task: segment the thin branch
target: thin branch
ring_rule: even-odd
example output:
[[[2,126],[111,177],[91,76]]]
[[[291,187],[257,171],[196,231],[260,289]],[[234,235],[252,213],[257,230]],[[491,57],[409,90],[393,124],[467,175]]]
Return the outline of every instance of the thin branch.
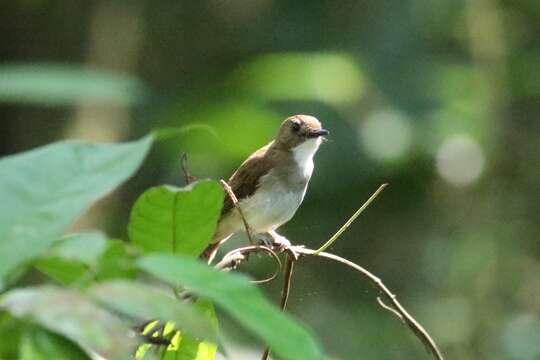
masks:
[[[371,284],[391,304],[392,312],[405,323],[422,342],[428,351],[438,360],[443,360],[443,356],[434,341],[428,333],[405,309],[398,301],[396,297],[384,284],[380,279],[362,267],[346,259],[330,253],[313,251],[309,249],[303,249],[302,253],[306,255],[315,255],[336,261],[345,265],[359,272],[372,283]],[[387,305],[382,307],[388,310],[389,305]]]
[[[418,321],[411,316],[399,302],[396,297],[384,284],[378,277],[359,265],[351,261],[336,255],[325,252],[316,253],[318,251],[300,246],[295,246],[289,249],[278,246],[272,246],[271,248],[275,253],[285,252],[289,255],[288,262],[295,258],[288,254],[291,250],[298,256],[316,256],[326,258],[341,263],[363,275],[378,292],[382,296],[376,297],[380,306],[393,314],[408,326],[408,327],[423,344],[428,352],[437,360],[444,360],[442,355],[436,344],[427,331],[422,327]],[[268,247],[261,245],[255,245],[233,250],[224,257],[233,258],[230,254],[234,253],[237,255],[244,252],[253,253],[259,251],[267,251]],[[286,304],[288,296],[288,290],[282,293],[282,308]],[[242,261],[247,260],[247,257],[243,257],[236,263],[236,267]],[[286,269],[286,277],[291,276]],[[383,302],[383,297],[387,303]]]
[[[284,282],[282,291],[281,296],[280,307],[282,311],[285,311],[289,297],[293,271],[294,269],[294,265],[297,259],[294,255],[288,254],[286,266],[284,274]],[[262,356],[261,360],[267,360],[270,354],[270,347],[267,347],[264,352]]]
[[[294,265],[296,261],[293,257],[289,256],[287,262],[284,275],[284,283],[280,305],[281,310],[285,311],[290,293],[290,289],[292,280],[292,276],[294,268]]]
[[[338,231],[323,245],[316,251],[315,256],[324,251],[334,243],[347,229],[355,220],[371,203],[384,189],[388,184],[386,183],[380,186],[362,206],[356,211]]]
[[[405,323],[405,322],[401,314],[393,308],[390,306],[385,304],[383,300],[382,300],[380,296],[379,295],[376,299],[380,306],[385,309],[391,312],[403,322]]]
[[[253,245],[235,249],[224,255],[220,262],[214,266],[216,267],[214,268],[225,271],[235,270],[239,266],[241,262],[246,261],[250,253],[258,252],[262,251],[268,254],[274,261],[276,265],[276,269],[273,274],[269,277],[265,279],[251,281],[254,283],[261,284],[269,282],[275,279],[279,274],[282,268],[282,264],[280,259],[274,250],[266,246],[262,245]]]
[[[197,180],[197,178],[191,175],[188,169],[187,164],[187,153],[183,153],[180,160],[180,165],[184,176],[185,182],[188,185]]]
[[[221,182],[237,209],[242,219],[247,234],[252,245],[242,248],[234,250],[225,255],[218,265],[221,269],[235,269],[242,261],[247,260],[247,255],[254,252],[260,251],[264,251],[277,258],[276,253],[286,252],[288,256],[288,260],[286,270],[281,302],[281,309],[285,309],[290,290],[290,285],[294,264],[298,259],[300,255],[307,256],[307,255],[323,257],[343,264],[361,273],[370,283],[391,305],[385,304],[381,298],[377,296],[377,301],[382,308],[390,312],[404,322],[415,335],[424,345],[427,351],[432,354],[435,359],[439,360],[443,360],[443,356],[435,343],[429,334],[405,309],[398,301],[396,297],[384,284],[380,279],[367,270],[351,261],[341,257],[324,251],[336,241],[339,237],[385,188],[388,184],[382,184],[373,194],[329,240],[320,248],[316,250],[309,249],[302,246],[289,246],[291,247],[254,245],[251,235],[250,228],[240,207],[237,199],[229,184],[222,179]],[[261,360],[267,360],[271,349],[267,348]]]
[[[252,245],[255,244],[255,243],[252,237],[252,233],[250,228],[247,222],[243,212],[235,195],[231,187],[230,186],[226,181],[222,179],[220,182],[228,194],[237,210],[239,213],[242,220],[249,240]]]

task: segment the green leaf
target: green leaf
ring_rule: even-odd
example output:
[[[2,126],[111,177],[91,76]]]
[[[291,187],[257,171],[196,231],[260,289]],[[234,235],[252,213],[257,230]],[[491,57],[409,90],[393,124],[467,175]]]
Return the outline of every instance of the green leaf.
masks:
[[[80,285],[85,285],[86,281],[81,282],[81,280],[87,277],[87,281],[91,280],[89,267],[85,264],[80,262],[71,261],[56,257],[38,259],[34,264],[36,268],[46,275],[64,285],[72,285],[76,283]]]
[[[7,312],[3,311],[0,311],[0,340],[0,359],[17,359],[18,357],[20,340],[24,329],[24,324],[20,320],[16,319]],[[4,339],[9,339],[9,341],[5,341]]]
[[[0,199],[2,199],[0,217],[0,290],[8,275],[18,266],[42,254],[60,237],[67,226],[95,200],[111,191],[133,174],[137,170],[147,153],[153,140],[151,135],[137,141],[121,144],[85,144],[77,142],[59,142],[24,153],[0,159]]]
[[[140,283],[121,281],[117,280],[99,284],[94,286],[89,289],[89,295],[108,308],[137,320],[144,321],[155,319],[174,322],[176,328],[182,331],[188,332],[204,339],[215,339],[216,335],[215,326],[192,307],[151,286]]]
[[[78,347],[70,341],[60,336],[37,327],[32,327],[28,326],[21,340],[19,355],[19,360],[46,360],[54,359],[56,360],[89,359],[91,358]]]
[[[131,330],[121,320],[93,303],[80,293],[74,290],[69,290],[48,286],[44,286],[13,290],[0,297],[0,306],[6,309],[14,316],[22,318],[27,318],[51,331],[62,335],[76,343],[86,350],[92,350],[107,358],[114,359],[127,359],[135,348],[135,340],[130,336]]]
[[[71,284],[82,278],[85,274],[89,272],[91,267],[95,267],[98,257],[104,252],[106,245],[106,239],[104,235],[98,232],[91,232],[89,233],[74,234],[63,237],[63,239],[49,250],[44,258],[38,260],[35,265],[38,269],[52,278],[64,284]]]
[[[136,255],[136,253],[129,243],[118,239],[112,239],[107,242],[107,248],[100,258],[99,258],[97,267],[98,271],[95,275],[95,280],[106,280],[120,278],[135,278],[137,270],[134,263]]]
[[[182,188],[177,188],[170,186],[161,186],[152,188],[144,192],[136,201],[132,210],[128,231],[131,241],[146,252],[165,251],[181,254],[197,256],[206,248],[214,233],[220,215],[224,193],[222,186],[215,181],[203,180]]]
[[[287,317],[268,301],[262,294],[259,289],[249,282],[247,278],[241,275],[219,272],[196,260],[185,256],[161,254],[153,254],[142,258],[138,264],[141,269],[174,286],[181,285],[194,294],[213,301],[234,317],[244,327],[267,343],[280,358],[293,360],[302,359],[308,359],[313,360],[324,359],[318,344],[305,328]]]
[[[62,241],[56,246],[50,249],[49,255],[53,257],[59,257],[68,260],[77,261],[89,265],[93,265],[101,254],[105,251],[107,238],[102,233],[96,232],[85,233],[73,234],[63,237]]]
[[[85,68],[75,66],[55,64],[13,64],[0,66],[0,101],[45,105],[75,105],[82,102],[87,103],[98,103],[128,105],[140,102],[148,91],[140,81],[127,75],[101,70]]]
[[[113,239],[107,241],[103,235],[98,233],[81,234],[69,236],[67,240],[54,247],[43,256],[34,262],[35,267],[48,276],[64,285],[73,285],[84,286],[95,280],[103,280],[117,278],[134,278],[136,273],[133,251],[128,251],[129,244],[121,240]],[[93,238],[96,242],[91,244],[83,239],[90,240]]]

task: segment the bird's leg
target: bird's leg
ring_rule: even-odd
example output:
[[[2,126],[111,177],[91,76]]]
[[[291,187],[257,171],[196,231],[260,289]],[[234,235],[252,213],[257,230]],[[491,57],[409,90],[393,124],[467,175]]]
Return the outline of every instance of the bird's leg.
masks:
[[[289,240],[283,236],[279,235],[278,233],[273,230],[271,230],[265,233],[260,233],[255,235],[256,239],[261,241],[265,245],[269,247],[277,247],[282,250],[291,247],[291,244]]]
[[[268,233],[258,233],[254,235],[255,239],[261,241],[262,244],[266,246],[271,248],[274,244],[275,242],[273,237]]]
[[[284,251],[288,253],[291,259],[298,260],[301,254],[299,250],[303,249],[305,247],[302,245],[293,246],[289,240],[283,236],[279,235],[273,229],[267,233],[273,240],[273,246],[277,246],[280,251]]]
[[[271,230],[267,233],[273,241],[272,245],[277,246],[282,249],[287,249],[291,247],[291,243],[286,237],[279,235],[275,230]]]

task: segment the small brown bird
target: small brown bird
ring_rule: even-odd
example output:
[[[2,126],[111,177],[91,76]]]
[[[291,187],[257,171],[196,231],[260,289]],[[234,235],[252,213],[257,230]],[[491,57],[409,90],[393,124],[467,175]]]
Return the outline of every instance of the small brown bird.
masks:
[[[314,117],[306,115],[296,115],[286,119],[281,125],[276,139],[253,153],[233,174],[228,182],[237,198],[241,209],[252,232],[259,237],[265,240],[270,240],[275,243],[288,244],[287,240],[274,231],[291,219],[302,202],[311,176],[314,168],[313,157],[322,142],[322,137],[330,133],[321,127],[320,122]],[[232,235],[237,232],[244,230],[243,222],[231,199],[226,195],[221,216],[210,248],[216,249]]]

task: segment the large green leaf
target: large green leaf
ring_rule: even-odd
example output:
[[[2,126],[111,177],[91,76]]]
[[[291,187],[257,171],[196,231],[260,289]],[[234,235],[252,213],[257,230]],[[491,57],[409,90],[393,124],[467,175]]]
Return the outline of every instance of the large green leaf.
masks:
[[[144,192],[135,203],[132,211],[128,231],[131,241],[145,251],[150,252],[158,251],[197,256],[204,250],[213,236],[222,207],[224,191],[220,184],[214,181],[203,180],[182,188],[177,188],[170,186],[161,186],[152,188]]]
[[[0,101],[5,101],[49,105],[74,105],[82,102],[89,103],[122,104],[122,105],[140,102],[147,91],[142,83],[133,77],[108,71],[86,68],[75,66],[55,64],[12,64],[0,66]]]
[[[54,332],[62,335],[76,343],[86,350],[96,352],[109,359],[127,359],[133,353],[136,344],[129,327],[118,318],[92,302],[80,293],[74,290],[69,290],[48,286],[12,290],[0,298],[0,306],[9,311],[13,316],[30,319],[34,322]]]
[[[191,306],[183,303],[161,291],[151,286],[135,282],[129,282],[117,280],[95,285],[89,289],[89,295],[108,308],[125,315],[140,322],[155,319],[174,322],[176,329],[182,330],[206,339],[216,339],[216,332],[213,324]]]
[[[267,343],[280,358],[293,360],[304,359],[316,360],[324,358],[317,343],[308,331],[296,322],[288,318],[267,300],[262,294],[257,287],[250,283],[247,278],[241,275],[219,272],[196,260],[185,256],[161,254],[153,254],[142,258],[139,262],[140,268],[161,279],[175,286],[180,284],[194,294],[213,301],[229,313],[247,329]]]
[[[151,145],[153,137],[148,136],[137,141],[121,144],[85,144],[77,142],[60,142],[45,146],[25,153],[7,157],[0,161],[0,222],[0,290],[7,275],[19,265],[43,253],[60,237],[67,226],[95,200],[111,191],[135,172],[143,160]]]

